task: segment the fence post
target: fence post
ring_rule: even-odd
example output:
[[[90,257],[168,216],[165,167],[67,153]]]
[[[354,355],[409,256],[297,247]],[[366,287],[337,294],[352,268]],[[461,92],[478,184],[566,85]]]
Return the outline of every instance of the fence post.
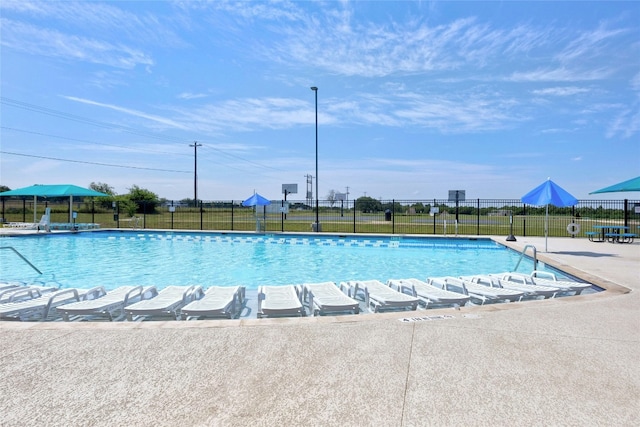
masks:
[[[199,203],[200,219],[200,230],[203,230],[203,202],[201,201],[197,202]]]
[[[392,199],[391,217],[392,221],[392,234],[395,234],[395,199]]]
[[[356,202],[354,199],[353,204],[353,233],[356,233]]]
[[[435,235],[436,233],[436,218],[437,214],[434,210],[433,219],[433,233],[431,234]],[[433,208],[437,207],[436,206],[436,199],[434,199],[433,202]]]
[[[480,226],[480,200],[478,197],[477,202],[477,235],[480,235],[480,230],[479,232]]]
[[[624,226],[627,227],[629,226],[628,220],[629,222],[628,203],[628,199],[624,199],[624,208],[623,206],[624,212]],[[628,230],[629,232],[632,230]]]
[[[235,201],[231,200],[231,229],[233,232],[234,228],[234,202]]]
[[[526,231],[526,204],[523,204],[523,236],[527,236]]]
[[[143,201],[143,223],[142,228],[145,229],[146,229],[146,215],[147,205],[147,201]],[[135,222],[134,223],[135,225]]]

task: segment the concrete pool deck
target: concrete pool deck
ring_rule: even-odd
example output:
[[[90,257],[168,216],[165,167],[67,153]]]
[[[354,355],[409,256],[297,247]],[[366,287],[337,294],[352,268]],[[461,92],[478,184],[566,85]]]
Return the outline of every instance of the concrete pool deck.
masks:
[[[566,298],[479,307],[317,318],[190,321],[47,323],[0,322],[0,424],[10,426],[45,425],[49,426],[174,425],[214,426],[295,425],[326,426],[343,425],[412,426],[435,425],[601,425],[631,426],[640,424],[640,244],[593,243],[586,239],[550,238],[547,253],[538,252],[539,259],[607,288],[605,292]],[[544,238],[519,237],[510,245],[519,250],[529,243],[544,249]],[[400,321],[413,316],[424,320]]]

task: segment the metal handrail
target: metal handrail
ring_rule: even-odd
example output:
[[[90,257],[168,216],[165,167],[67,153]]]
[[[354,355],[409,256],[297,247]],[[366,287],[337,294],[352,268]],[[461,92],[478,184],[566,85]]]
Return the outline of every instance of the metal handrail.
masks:
[[[18,251],[14,248],[10,246],[2,246],[0,249],[9,249],[13,251],[15,253],[31,267],[40,274],[44,274],[28,260]]]
[[[529,245],[525,245],[520,255],[520,257],[516,265],[513,270],[513,271],[517,271],[517,269],[520,263],[525,255],[528,248],[530,248],[533,250],[533,254],[534,270],[537,270],[537,262],[538,264],[537,255],[537,250],[535,246],[533,245],[527,244]]]

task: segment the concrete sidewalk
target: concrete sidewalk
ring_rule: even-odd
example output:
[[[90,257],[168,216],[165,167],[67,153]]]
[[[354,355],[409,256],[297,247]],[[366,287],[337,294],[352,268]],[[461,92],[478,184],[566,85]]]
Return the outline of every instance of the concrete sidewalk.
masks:
[[[631,426],[640,424],[640,324],[638,289],[640,285],[640,244],[593,243],[585,239],[549,239],[549,253],[538,253],[540,259],[610,289],[602,293],[575,297],[468,308],[419,311],[424,320],[405,322],[400,319],[417,313],[392,313],[318,318],[125,323],[36,323],[0,322],[0,424],[4,426],[131,425],[257,426],[264,425],[294,426],[374,425],[378,426],[475,425],[599,425]],[[510,245],[519,250],[529,243],[544,249],[544,238],[520,238]]]

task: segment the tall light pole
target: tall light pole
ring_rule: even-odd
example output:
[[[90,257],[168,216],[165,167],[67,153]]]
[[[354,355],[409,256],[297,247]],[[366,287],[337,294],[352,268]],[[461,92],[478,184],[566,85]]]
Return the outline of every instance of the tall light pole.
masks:
[[[194,141],[194,144],[190,144],[189,146],[194,148],[194,207],[197,207],[197,199],[198,201],[197,194],[197,148],[203,144],[200,144],[196,141]]]
[[[316,214],[315,229],[316,233],[320,231],[319,219],[318,180],[318,88],[314,86],[310,88],[315,94],[315,176],[316,174],[315,183],[315,208]]]

